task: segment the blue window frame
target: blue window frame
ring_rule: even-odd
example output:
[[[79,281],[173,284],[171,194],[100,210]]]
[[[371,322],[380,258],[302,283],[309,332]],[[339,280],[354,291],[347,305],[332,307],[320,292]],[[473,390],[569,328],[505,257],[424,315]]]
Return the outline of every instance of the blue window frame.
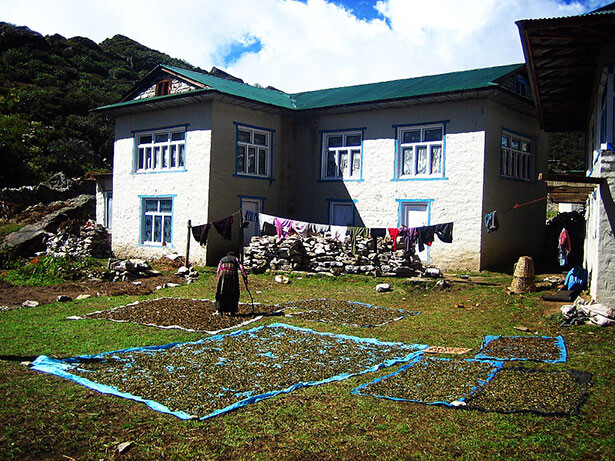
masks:
[[[137,173],[154,172],[175,171],[183,171],[186,167],[185,149],[186,141],[186,126],[179,126],[170,128],[166,127],[152,130],[135,132],[135,148],[134,171]]]
[[[435,122],[430,124],[396,126],[396,141],[397,148],[395,164],[395,179],[400,180],[429,179],[445,179],[445,122]]]
[[[144,197],[142,200],[141,223],[141,243],[146,245],[165,246],[172,244],[173,205],[173,199],[170,197]]]
[[[274,130],[252,126],[235,122],[236,128],[236,176],[242,176],[271,179],[273,167],[273,136]]]
[[[363,146],[363,133],[364,129],[348,129],[350,130],[330,131],[322,131],[322,138],[321,165],[321,180],[362,180]]]

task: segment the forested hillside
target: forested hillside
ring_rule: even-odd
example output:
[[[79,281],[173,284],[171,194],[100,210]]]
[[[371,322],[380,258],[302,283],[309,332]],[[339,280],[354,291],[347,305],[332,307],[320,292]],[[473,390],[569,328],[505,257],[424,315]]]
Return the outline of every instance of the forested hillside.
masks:
[[[168,64],[204,72],[186,62],[148,48],[122,35],[117,35],[98,44],[87,38],[80,37],[66,38],[59,35],[44,36],[27,28],[0,22],[0,158],[3,162],[0,172],[0,187],[34,184],[60,171],[70,176],[79,176],[88,170],[111,169],[113,134],[113,121],[109,118],[89,111],[94,108],[116,102],[131,89],[132,85],[159,64]],[[560,170],[583,168],[582,139],[579,134],[567,135],[555,134],[553,138],[549,164]],[[234,78],[213,67],[212,74],[227,78]]]
[[[88,112],[95,107],[116,102],[140,79],[160,63],[203,71],[185,62],[148,48],[124,36],[117,35],[98,44],[84,37],[65,38],[57,34],[45,37],[25,27],[17,27],[0,21],[0,158],[4,161],[0,173],[0,187],[34,184],[60,170],[71,176],[77,176],[88,170],[110,169],[113,135],[113,120]]]

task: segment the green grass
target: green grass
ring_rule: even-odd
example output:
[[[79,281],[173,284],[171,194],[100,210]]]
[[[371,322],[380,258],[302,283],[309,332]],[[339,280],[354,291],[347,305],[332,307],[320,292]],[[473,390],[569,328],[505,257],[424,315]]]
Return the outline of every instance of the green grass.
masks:
[[[25,226],[24,224],[12,223],[9,222],[5,223],[1,223],[0,226],[0,240],[1,240],[7,235],[20,229]]]
[[[293,275],[289,285],[274,283],[272,275],[250,276],[251,290],[257,302],[273,303],[318,297],[356,301],[423,312],[371,330],[284,318],[285,322],[318,330],[410,343],[479,348],[484,335],[521,334],[512,327],[523,324],[542,335],[564,335],[568,349],[569,363],[554,365],[558,369],[576,369],[593,373],[589,398],[577,417],[544,417],[520,414],[508,415],[445,408],[352,395],[349,391],[358,385],[392,371],[388,369],[339,382],[297,390],[203,422],[181,420],[152,411],[142,404],[99,394],[69,381],[32,371],[16,362],[0,362],[0,420],[0,459],[114,459],[117,444],[129,440],[136,443],[121,459],[452,459],[612,459],[615,455],[615,402],[615,336],[613,329],[587,326],[560,328],[558,316],[547,313],[538,293],[511,296],[505,292],[511,276],[493,273],[471,275],[471,283],[454,283],[450,289],[411,284],[404,279],[381,279],[353,276],[335,278]],[[157,292],[148,296],[102,297],[0,313],[0,354],[71,356],[133,347],[199,339],[200,334],[95,320],[69,321],[66,317],[162,296],[213,298],[215,291],[215,275],[206,269],[196,283]],[[391,283],[393,292],[376,294],[374,286],[381,282]],[[249,302],[247,294],[242,292],[242,301]],[[260,323],[281,321],[277,317]]]

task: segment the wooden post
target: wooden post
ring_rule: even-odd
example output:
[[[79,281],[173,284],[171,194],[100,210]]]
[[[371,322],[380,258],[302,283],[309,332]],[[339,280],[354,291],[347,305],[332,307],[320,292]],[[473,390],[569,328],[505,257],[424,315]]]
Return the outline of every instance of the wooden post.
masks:
[[[243,255],[243,247],[244,235],[243,220],[242,211],[240,208],[239,215],[239,225],[240,229],[239,240],[239,255],[240,261],[243,265],[244,256]]]
[[[185,263],[186,267],[190,267],[189,258],[190,247],[191,233],[191,220],[188,220],[187,229],[187,239],[186,248]]]

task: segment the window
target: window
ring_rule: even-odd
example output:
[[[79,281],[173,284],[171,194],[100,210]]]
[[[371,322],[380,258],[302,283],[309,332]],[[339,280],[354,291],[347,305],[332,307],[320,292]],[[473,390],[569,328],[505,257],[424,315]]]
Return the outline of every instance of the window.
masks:
[[[167,79],[168,80],[163,80],[157,83],[156,85],[155,96],[158,96],[169,95],[170,93],[171,80]]]
[[[137,134],[137,143],[135,167],[135,171],[141,172],[151,170],[170,170],[185,169],[185,132],[183,128],[181,129],[161,130],[159,131]]]
[[[350,226],[354,226],[354,211],[355,207],[353,202],[343,201],[329,201],[329,222],[331,225]]]
[[[362,149],[362,131],[352,131],[350,132],[340,132],[324,133],[323,138],[322,167],[323,179],[361,179]]]
[[[444,176],[444,125],[441,124],[420,126],[402,127],[398,128],[397,178],[440,178]]]
[[[527,97],[529,92],[528,91],[528,84],[524,77],[519,76],[515,76],[513,83],[513,90],[519,95]]]
[[[172,214],[173,204],[171,198],[146,198],[142,200],[141,239],[141,243],[145,244],[165,246],[172,242]]]
[[[501,176],[503,177],[530,181],[532,179],[531,175],[533,154],[532,143],[531,139],[503,131],[501,138]]]
[[[105,192],[103,196],[104,196],[104,226],[109,232],[112,228],[112,192]]]
[[[236,164],[236,174],[259,177],[269,177],[271,168],[270,164],[271,160],[271,144],[272,132],[267,130],[254,128],[238,125],[237,128]]]

